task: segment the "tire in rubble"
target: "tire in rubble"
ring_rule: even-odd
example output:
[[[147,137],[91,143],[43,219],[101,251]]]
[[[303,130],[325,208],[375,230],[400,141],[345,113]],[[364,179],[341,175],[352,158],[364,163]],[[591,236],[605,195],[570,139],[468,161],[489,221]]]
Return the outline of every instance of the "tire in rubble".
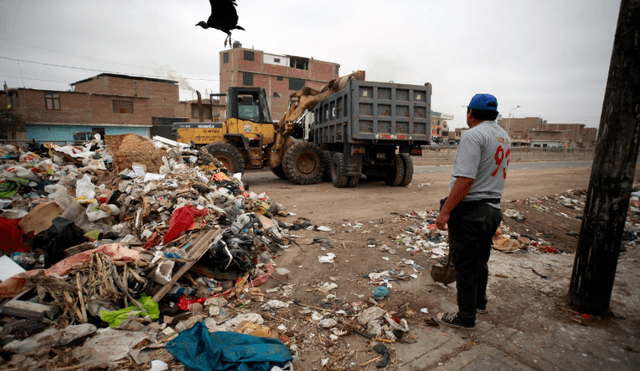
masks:
[[[237,148],[230,144],[225,142],[215,142],[206,146],[205,148],[208,152],[210,154],[223,163],[229,173],[243,173],[245,168],[245,163],[240,153]]]
[[[393,186],[398,186],[402,183],[404,176],[405,171],[404,170],[404,162],[402,156],[396,153],[393,163],[389,166],[387,171],[387,175],[384,180],[386,185]]]
[[[281,179],[286,180],[288,179],[287,176],[284,171],[283,168],[282,164],[281,164],[274,168],[271,168],[272,173],[274,174]]]
[[[322,150],[313,143],[304,141],[302,142],[297,142],[290,146],[285,152],[282,164],[283,169],[288,179],[299,185],[314,184],[321,182],[324,171],[324,163],[322,160]]]
[[[328,182],[332,180],[331,175],[331,165],[333,154],[336,152],[331,151],[327,151],[323,150],[322,153],[322,159],[325,165],[325,170],[323,174],[322,181],[327,182]]]
[[[401,183],[400,186],[406,186],[410,184],[413,176],[413,163],[411,157],[407,154],[401,154],[400,156],[401,156],[403,161],[404,171],[403,178]]]
[[[347,186],[348,182],[348,177],[344,173],[344,168],[343,170],[344,162],[344,154],[337,152],[333,154],[331,164],[331,179],[334,186],[338,188],[343,188]]]

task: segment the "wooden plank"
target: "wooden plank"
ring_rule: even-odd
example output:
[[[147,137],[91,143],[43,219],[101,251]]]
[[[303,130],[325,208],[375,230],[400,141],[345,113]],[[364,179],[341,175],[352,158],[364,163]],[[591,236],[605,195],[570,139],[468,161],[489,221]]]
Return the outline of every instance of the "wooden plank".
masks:
[[[222,233],[222,230],[218,229],[213,229],[205,232],[194,241],[194,245],[190,248],[187,254],[187,262],[176,272],[172,275],[172,280],[163,286],[153,297],[153,301],[158,302],[162,299],[176,282],[181,277],[208,251],[211,241],[215,239],[218,235]]]

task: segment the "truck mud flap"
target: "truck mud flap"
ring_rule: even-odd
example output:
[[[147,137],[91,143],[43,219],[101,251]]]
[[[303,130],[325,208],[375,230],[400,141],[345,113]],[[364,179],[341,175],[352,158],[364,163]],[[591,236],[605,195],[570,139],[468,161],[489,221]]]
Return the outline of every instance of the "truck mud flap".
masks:
[[[362,170],[362,156],[358,155],[344,154],[344,174],[348,176],[360,177]]]

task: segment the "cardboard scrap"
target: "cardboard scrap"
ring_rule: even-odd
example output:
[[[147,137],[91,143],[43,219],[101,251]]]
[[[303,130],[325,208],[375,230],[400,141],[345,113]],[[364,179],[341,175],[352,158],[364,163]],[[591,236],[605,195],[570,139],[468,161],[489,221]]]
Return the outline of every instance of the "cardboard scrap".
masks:
[[[22,219],[18,225],[25,234],[32,237],[48,229],[52,224],[54,218],[62,215],[64,211],[54,200],[42,203],[41,203],[36,206]]]

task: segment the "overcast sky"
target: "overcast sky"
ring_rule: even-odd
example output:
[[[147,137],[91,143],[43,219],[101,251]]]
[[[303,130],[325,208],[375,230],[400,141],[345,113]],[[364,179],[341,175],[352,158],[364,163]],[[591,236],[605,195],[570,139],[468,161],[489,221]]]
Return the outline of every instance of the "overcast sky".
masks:
[[[485,0],[462,1],[454,0],[238,0],[239,24],[247,31],[233,31],[233,38],[245,47],[276,54],[308,57],[340,64],[341,76],[356,70],[366,70],[366,80],[414,84],[433,84],[432,110],[453,115],[452,127],[466,127],[464,107],[475,93],[490,93],[496,95],[502,117],[541,117],[551,123],[581,123],[598,128],[620,4],[620,0],[533,0],[529,1]],[[209,93],[219,91],[219,57],[226,35],[220,31],[195,27],[196,22],[208,19],[211,9],[207,0],[0,0],[0,77],[10,88],[21,87],[67,91],[71,83],[102,73],[113,73],[180,80],[180,99],[193,99],[193,89]]]

